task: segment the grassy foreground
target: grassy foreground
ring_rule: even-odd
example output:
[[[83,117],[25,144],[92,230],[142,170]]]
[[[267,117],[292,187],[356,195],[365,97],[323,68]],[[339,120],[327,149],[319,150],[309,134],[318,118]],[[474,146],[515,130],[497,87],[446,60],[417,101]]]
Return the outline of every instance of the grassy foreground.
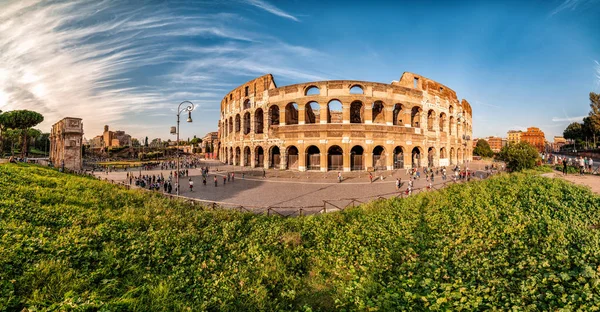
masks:
[[[126,190],[93,179],[66,175],[41,167],[9,164],[0,166],[0,310],[135,310],[340,310],[461,310],[508,309],[553,310],[559,308],[593,310],[600,306],[600,230],[593,227],[600,222],[600,197],[592,195],[588,190],[559,180],[521,174],[505,175],[485,181],[452,186],[442,191],[416,195],[408,199],[380,201],[340,213],[287,219],[224,211],[206,212],[150,194]]]

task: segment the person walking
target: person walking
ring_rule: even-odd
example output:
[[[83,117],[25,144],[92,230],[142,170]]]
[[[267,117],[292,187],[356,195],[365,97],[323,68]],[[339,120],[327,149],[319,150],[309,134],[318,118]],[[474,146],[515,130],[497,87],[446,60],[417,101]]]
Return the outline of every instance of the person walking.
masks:
[[[207,185],[206,176],[203,176],[203,185],[206,186]]]
[[[396,190],[398,191],[400,190],[401,182],[400,178],[397,178],[396,181]]]
[[[593,159],[590,157],[588,161],[589,171],[592,175],[594,173],[593,168]]]
[[[172,190],[172,185],[170,181],[168,184],[168,193],[171,194]]]
[[[369,178],[371,184],[373,181],[373,177],[371,172],[369,172]]]
[[[233,171],[231,174],[231,181],[234,182],[235,175]]]
[[[584,174],[584,165],[585,165],[583,157],[580,156],[579,162],[580,172],[580,176],[583,176]]]
[[[338,183],[341,183],[342,181],[342,177],[341,172],[338,172]]]
[[[567,162],[566,158],[564,158],[562,159],[563,171],[563,175],[567,175]]]
[[[217,187],[218,182],[217,177],[215,174],[214,179],[214,186]]]
[[[266,178],[266,172],[264,168],[263,169],[263,178]]]
[[[189,186],[190,192],[193,192],[193,187],[194,183],[190,177],[189,180]]]
[[[225,185],[227,180],[226,176],[223,176],[223,185]]]

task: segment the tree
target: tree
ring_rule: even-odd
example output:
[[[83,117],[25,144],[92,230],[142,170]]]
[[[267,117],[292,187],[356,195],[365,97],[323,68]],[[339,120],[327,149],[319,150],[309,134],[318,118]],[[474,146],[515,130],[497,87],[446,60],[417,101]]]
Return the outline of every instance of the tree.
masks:
[[[194,135],[193,139],[191,139],[190,143],[195,145],[200,143],[203,141],[199,138],[198,138]]]
[[[600,94],[594,93],[595,92],[590,92],[589,96],[590,102],[590,106],[591,110],[589,113],[589,118],[592,129],[596,129],[596,132],[600,127]]]
[[[146,135],[145,140],[144,146],[147,147],[149,146],[148,142],[148,138]]]
[[[3,122],[6,128],[18,129],[21,130],[22,142],[21,157],[25,157],[27,154],[28,142],[27,137],[28,133],[27,129],[35,126],[42,122],[44,119],[43,115],[33,111],[25,110],[13,110],[3,114]]]
[[[479,141],[478,139],[476,146],[473,151],[473,154],[478,156],[485,157],[492,157],[494,154],[489,144],[486,140],[482,139],[480,139]]]
[[[139,147],[141,146],[140,141],[136,138],[132,138],[132,146],[135,147]]]
[[[534,167],[540,157],[538,152],[536,148],[530,144],[526,142],[520,142],[515,144],[510,144],[502,148],[498,155],[498,158],[506,163],[507,167],[510,171],[521,171],[525,169],[529,169]]]
[[[563,131],[563,135],[565,139],[573,140],[577,140],[582,138],[583,137],[583,133],[582,124],[577,122],[572,122],[574,123],[569,124],[565,130]]]

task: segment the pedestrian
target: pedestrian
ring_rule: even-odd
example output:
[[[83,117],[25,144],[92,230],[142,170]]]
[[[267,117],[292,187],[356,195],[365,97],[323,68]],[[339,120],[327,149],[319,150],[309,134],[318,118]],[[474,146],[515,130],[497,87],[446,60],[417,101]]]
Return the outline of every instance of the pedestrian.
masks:
[[[266,178],[266,172],[264,168],[263,169],[263,178]]]
[[[190,192],[193,192],[193,185],[194,183],[190,177],[189,180],[189,186]]]
[[[371,172],[369,172],[369,178],[371,184],[373,181],[373,177]]]
[[[593,172],[593,159],[590,157],[588,162],[590,174],[591,173],[593,174],[594,170]]]
[[[217,187],[218,179],[217,181],[217,177],[215,174],[214,179],[214,186]]]
[[[206,186],[207,185],[206,176],[203,176],[203,185]]]
[[[567,162],[566,158],[564,158],[562,159],[563,169],[563,175],[567,175]]]
[[[401,182],[399,177],[398,179],[397,177],[396,182],[396,190],[399,191],[400,189]]]
[[[232,172],[231,175],[231,181],[234,182],[234,178],[235,178],[234,172]]]
[[[338,172],[338,183],[341,183],[342,181],[342,177],[341,172]]]
[[[225,185],[227,180],[226,176],[223,176],[223,185]]]
[[[230,182],[231,176],[230,178],[230,173],[227,173],[227,181]]]

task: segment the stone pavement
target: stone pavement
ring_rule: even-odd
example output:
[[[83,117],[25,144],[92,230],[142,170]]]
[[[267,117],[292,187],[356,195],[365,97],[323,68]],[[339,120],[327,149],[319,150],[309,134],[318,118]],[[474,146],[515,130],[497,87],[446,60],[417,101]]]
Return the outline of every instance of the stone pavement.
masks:
[[[218,203],[227,206],[243,206],[249,208],[282,207],[324,207],[324,201],[328,201],[333,205],[345,205],[355,199],[362,203],[381,197],[391,197],[400,193],[396,191],[395,183],[396,178],[401,178],[403,185],[400,190],[405,190],[408,177],[405,170],[373,172],[374,182],[370,183],[367,172],[348,172],[342,173],[344,179],[342,183],[337,183],[337,171],[324,173],[320,172],[296,172],[273,170],[265,170],[266,178],[262,177],[263,169],[246,170],[231,166],[224,166],[217,162],[207,162],[201,166],[211,166],[206,187],[202,183],[201,169],[189,169],[189,177],[181,177],[182,190],[179,195]],[[117,182],[125,182],[127,173],[123,171],[107,173],[96,171],[95,176]],[[172,170],[142,170],[130,170],[135,175],[158,175],[163,174],[166,178]],[[485,172],[482,170],[486,163],[480,161],[470,163],[468,169],[476,171],[477,178]],[[451,171],[447,171],[448,177],[447,181],[443,181],[440,174],[435,176],[434,188],[438,189],[446,182],[452,183]],[[426,178],[422,177],[414,182],[413,189],[427,187]],[[223,176],[229,172],[235,172],[235,181],[223,184]],[[188,181],[190,177],[194,182],[194,192],[189,192]],[[214,187],[213,176],[218,176],[218,186]]]

